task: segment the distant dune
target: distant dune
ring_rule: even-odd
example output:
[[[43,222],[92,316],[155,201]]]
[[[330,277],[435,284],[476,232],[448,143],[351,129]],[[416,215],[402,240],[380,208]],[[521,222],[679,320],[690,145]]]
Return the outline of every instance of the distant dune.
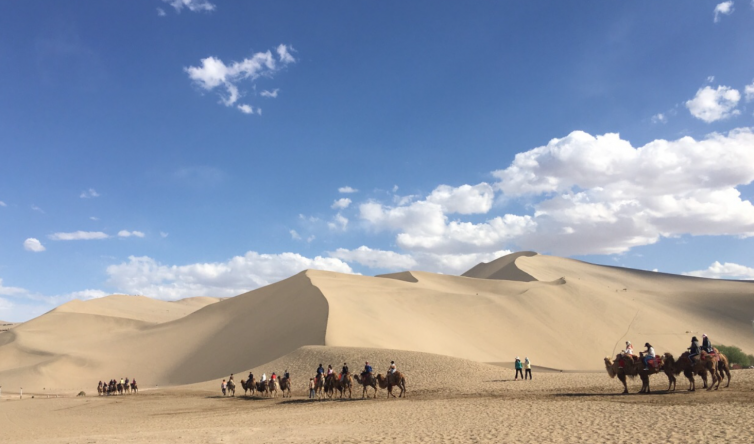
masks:
[[[84,302],[73,301],[0,335],[0,382],[7,386],[74,391],[103,379],[135,376],[142,386],[189,384],[212,380],[267,364],[286,356],[300,356],[279,365],[310,367],[319,364],[317,356],[329,356],[321,349],[306,355],[307,346],[330,346],[342,350],[398,350],[433,354],[479,362],[510,362],[517,356],[529,356],[535,365],[564,370],[602,370],[602,357],[614,354],[629,339],[638,349],[648,341],[660,352],[679,353],[688,346],[691,335],[709,334],[714,343],[738,345],[748,353],[754,352],[754,283],[695,278],[589,264],[579,261],[524,252],[476,266],[460,277],[413,271],[373,277],[309,270],[272,285],[228,299],[198,298],[169,303],[144,297],[114,296]],[[342,357],[356,360],[358,353]]]

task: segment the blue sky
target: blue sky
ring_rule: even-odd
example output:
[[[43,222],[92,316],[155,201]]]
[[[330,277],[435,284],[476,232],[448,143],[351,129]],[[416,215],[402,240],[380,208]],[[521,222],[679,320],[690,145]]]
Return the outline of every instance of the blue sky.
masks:
[[[91,298],[113,293],[141,294],[166,299],[203,295],[230,296],[279,280],[308,267],[373,275],[408,268],[456,274],[506,252],[527,249],[607,264],[712,277],[754,279],[754,134],[754,4],[748,1],[571,2],[229,2],[221,0],[169,0],[48,2],[0,2],[0,228],[0,320],[26,320],[72,298]]]

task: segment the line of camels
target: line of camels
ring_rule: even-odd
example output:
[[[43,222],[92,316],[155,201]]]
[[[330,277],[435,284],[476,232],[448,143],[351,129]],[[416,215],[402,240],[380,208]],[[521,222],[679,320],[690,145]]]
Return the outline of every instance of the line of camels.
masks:
[[[731,377],[729,362],[726,356],[714,348],[714,353],[709,354],[704,351],[699,355],[699,359],[692,364],[688,352],[684,352],[677,360],[669,353],[658,355],[651,360],[647,371],[641,356],[628,355],[623,353],[617,355],[615,361],[605,358],[605,364],[608,375],[612,378],[617,376],[624,386],[624,394],[629,394],[625,378],[639,376],[642,382],[642,387],[639,393],[650,393],[649,378],[652,374],[665,373],[669,381],[668,391],[675,391],[676,385],[676,376],[683,372],[689,383],[688,391],[696,391],[696,386],[694,376],[699,375],[702,379],[705,387],[708,391],[713,389],[718,390],[723,378],[727,375],[727,383],[725,387],[729,387]],[[708,373],[713,378],[708,387],[707,380]]]
[[[405,397],[406,393],[406,377],[399,371],[385,375],[379,374],[375,376],[371,373],[360,375],[345,374],[341,377],[335,374],[325,376],[321,374],[315,378],[314,388],[317,399],[332,398],[339,394],[339,398],[343,398],[347,391],[348,399],[352,399],[352,389],[354,382],[362,386],[362,399],[368,398],[368,387],[373,389],[373,398],[377,397],[378,388],[387,390],[387,397],[397,397],[393,393],[393,388],[399,388],[398,398]],[[275,398],[279,391],[284,398],[291,398],[292,381],[285,377],[261,381],[256,381],[253,377],[249,380],[241,380],[240,383],[244,391],[244,397],[249,395]],[[229,380],[227,386],[228,396],[235,396],[235,384],[233,380]]]

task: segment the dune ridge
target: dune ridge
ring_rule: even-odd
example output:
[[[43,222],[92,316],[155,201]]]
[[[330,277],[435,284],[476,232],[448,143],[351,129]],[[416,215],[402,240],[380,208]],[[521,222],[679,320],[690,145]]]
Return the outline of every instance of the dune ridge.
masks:
[[[135,377],[144,387],[200,383],[261,366],[309,346],[429,353],[478,362],[510,362],[517,356],[529,356],[535,365],[574,371],[602,370],[602,358],[615,353],[628,339],[637,346],[650,341],[659,352],[681,353],[687,346],[691,335],[707,332],[715,343],[739,346],[749,353],[754,352],[754,334],[751,327],[754,303],[754,283],[703,279],[600,266],[574,260],[523,252],[474,267],[462,277],[412,271],[374,277],[308,270],[269,286],[223,300],[199,298],[182,302],[163,302],[143,297],[115,296],[92,301],[69,303],[0,335],[0,381],[9,386],[75,391],[109,377]]]

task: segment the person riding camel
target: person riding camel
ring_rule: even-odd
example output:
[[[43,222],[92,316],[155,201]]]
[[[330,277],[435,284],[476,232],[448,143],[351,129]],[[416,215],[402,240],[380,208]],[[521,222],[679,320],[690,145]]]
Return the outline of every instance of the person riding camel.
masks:
[[[703,337],[701,349],[707,353],[710,354],[714,353],[714,350],[712,346],[708,336],[706,334],[702,334]]]
[[[688,357],[692,365],[697,361],[701,350],[699,344],[697,337],[693,336],[691,340],[691,345],[689,349],[689,353]]]
[[[655,358],[655,351],[653,347],[649,343],[645,343],[645,347],[647,347],[646,352],[645,350],[646,355],[643,357],[643,361],[645,366],[644,370],[647,371],[649,370],[649,360]]]
[[[372,366],[370,366],[368,362],[365,362],[365,365],[364,370],[361,374],[362,378],[363,377],[367,375],[371,375],[373,372]]]
[[[275,372],[273,372],[271,376],[271,380],[274,381],[277,379],[277,376]]]
[[[634,351],[633,346],[630,341],[626,341],[626,347],[624,351],[624,354],[628,355],[633,356]]]
[[[251,372],[250,372],[248,377],[247,382],[252,380],[254,377],[253,373]]]
[[[316,374],[318,381],[319,379],[324,380],[324,376],[325,370],[323,367],[323,364],[320,363],[319,366],[316,371]]]
[[[390,367],[389,368],[387,372],[388,374],[392,374],[396,372],[397,371],[395,363],[395,361],[391,361]]]
[[[334,374],[334,372],[332,366],[333,365],[328,365],[327,373],[327,377]]]
[[[344,376],[348,374],[349,373],[349,369],[347,365],[348,364],[344,362],[339,379],[342,380]]]
[[[287,381],[288,380],[290,379],[290,375],[288,369],[286,369],[284,373],[284,377]]]
[[[266,382],[267,378],[266,377],[266,373],[263,373],[261,380],[261,382]]]
[[[234,376],[232,372],[229,377],[228,382],[233,381],[234,381]]]

